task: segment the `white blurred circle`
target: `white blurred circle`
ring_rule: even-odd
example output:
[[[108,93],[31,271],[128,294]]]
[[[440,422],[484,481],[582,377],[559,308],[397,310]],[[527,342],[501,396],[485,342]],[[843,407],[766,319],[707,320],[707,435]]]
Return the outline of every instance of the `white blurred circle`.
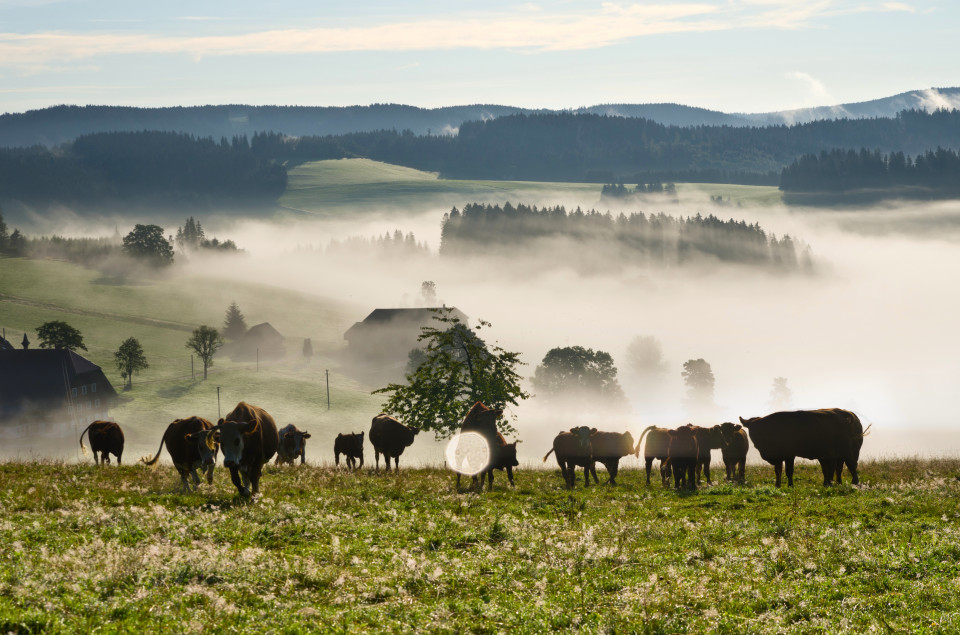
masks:
[[[446,448],[445,455],[448,466],[455,471],[466,476],[475,476],[484,470],[490,462],[490,448],[485,438],[477,432],[465,432],[458,434],[451,438]]]

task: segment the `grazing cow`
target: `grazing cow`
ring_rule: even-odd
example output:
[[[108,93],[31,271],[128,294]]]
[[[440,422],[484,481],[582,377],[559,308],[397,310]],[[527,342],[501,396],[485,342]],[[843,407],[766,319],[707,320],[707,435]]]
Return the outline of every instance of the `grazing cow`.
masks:
[[[674,430],[669,430],[668,458],[674,475],[675,489],[680,489],[684,487],[694,490],[697,488],[696,471],[700,456],[697,438],[693,426],[687,425]]]
[[[646,478],[646,483],[649,487],[653,459],[661,461],[659,466],[662,486],[667,487],[671,470],[668,451],[670,438],[668,429],[649,425],[641,434],[637,442],[634,454],[638,457],[640,452],[643,436],[648,436],[644,447]]]
[[[194,416],[184,419],[178,419],[169,424],[163,435],[158,451],[153,458],[143,457],[140,462],[152,467],[156,466],[164,443],[180,476],[182,485],[189,492],[190,486],[187,476],[191,476],[196,487],[200,485],[200,479],[196,471],[199,469],[205,472],[207,483],[211,485],[218,449],[218,437],[212,430],[213,424],[204,418]]]
[[[494,469],[506,470],[510,485],[514,487],[513,468],[519,465],[517,458],[517,442],[507,443],[504,437],[498,432],[495,440],[490,446],[491,459],[486,468],[479,473],[480,487],[482,491],[485,477],[489,479],[489,489],[493,490]]]
[[[96,464],[110,464],[109,454],[113,454],[117,460],[117,464],[120,465],[124,446],[124,435],[121,428],[116,422],[97,420],[88,425],[80,435],[80,444],[83,455],[88,454],[83,442],[83,435],[87,434]]]
[[[293,465],[295,459],[299,457],[301,466],[305,461],[305,440],[311,437],[310,433],[299,430],[294,424],[289,424],[279,430],[278,434],[279,438],[279,444],[277,450],[276,464],[279,465],[284,463]]]
[[[575,468],[583,466],[585,487],[589,486],[589,476],[592,472],[595,483],[599,484],[595,469],[591,443],[591,434],[597,431],[586,426],[579,426],[558,434],[553,441],[553,448],[543,457],[544,463],[552,452],[554,453],[567,487],[574,488],[576,480]]]
[[[364,463],[363,448],[365,432],[360,433],[338,434],[334,444],[335,460],[336,465],[339,466],[341,454],[345,455],[345,461],[348,468],[353,469],[357,468],[356,460],[359,459],[359,468],[362,468]]]
[[[701,481],[701,472],[705,478],[708,484],[712,484],[710,473],[711,454],[711,450],[716,449],[721,449],[723,446],[723,439],[717,427],[707,428],[687,423],[685,427],[691,428],[697,441],[698,449],[698,454],[696,468],[696,478],[698,486]]]
[[[494,453],[504,451],[506,443],[499,431],[497,425],[497,420],[503,414],[503,409],[491,409],[479,401],[474,404],[466,415],[461,425],[460,433],[474,432],[482,436],[486,442],[489,453],[488,460],[488,466],[477,475],[473,476],[473,483],[476,484],[480,476],[480,488],[484,487],[482,478],[486,475],[488,469],[495,461]],[[458,471],[456,479],[456,489],[460,489],[461,475]],[[512,485],[512,465],[509,476]],[[490,477],[492,483],[492,471]]]
[[[379,460],[380,454],[384,455],[387,473],[390,471],[390,459],[393,458],[396,471],[399,471],[399,457],[405,449],[413,443],[420,430],[405,425],[385,414],[380,414],[372,419],[369,439],[374,448],[375,454],[376,470],[379,471]]]
[[[279,437],[275,421],[271,415],[261,408],[241,401],[233,410],[220,420],[213,430],[219,432],[221,449],[224,455],[224,466],[229,469],[232,481],[241,496],[249,497],[259,492],[259,483],[263,466],[276,454],[279,444]]]
[[[615,479],[618,472],[620,458],[634,453],[634,445],[632,435],[628,432],[618,433],[614,432],[592,431],[590,437],[591,446],[593,459],[603,464],[608,472],[608,484],[616,485]]]
[[[788,484],[792,487],[795,457],[800,457],[820,461],[825,486],[831,484],[835,476],[839,477],[844,463],[850,469],[853,484],[859,483],[857,468],[860,450],[864,434],[859,419],[849,411],[834,408],[817,410],[784,412],[776,412],[766,416],[739,420],[749,431],[751,440],[763,459],[774,466],[777,488],[781,486],[781,475],[785,464]]]
[[[735,424],[731,422],[724,423],[712,428],[718,431],[723,441],[721,451],[726,471],[726,480],[731,482],[735,480],[741,484],[745,482],[745,463],[749,447],[749,439],[747,433],[740,424]]]

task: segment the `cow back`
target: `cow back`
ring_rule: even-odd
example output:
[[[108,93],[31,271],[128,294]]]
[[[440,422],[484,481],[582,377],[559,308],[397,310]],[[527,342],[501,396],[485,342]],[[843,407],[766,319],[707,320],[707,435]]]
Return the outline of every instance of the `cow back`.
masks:
[[[382,414],[373,418],[369,435],[370,442],[377,451],[391,455],[397,455],[414,442],[415,430],[407,426],[390,416]]]
[[[607,458],[619,458],[633,453],[634,451],[632,435],[628,432],[621,433],[602,431],[598,431],[591,434],[590,438],[593,457],[598,459]]]

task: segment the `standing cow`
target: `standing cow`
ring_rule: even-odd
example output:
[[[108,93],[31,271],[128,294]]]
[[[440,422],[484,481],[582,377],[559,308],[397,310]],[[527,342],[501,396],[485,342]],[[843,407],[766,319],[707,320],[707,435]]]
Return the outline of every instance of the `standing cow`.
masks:
[[[807,411],[776,412],[766,416],[739,420],[749,431],[751,440],[763,459],[774,466],[777,487],[781,487],[781,475],[785,465],[788,485],[792,487],[795,457],[800,457],[819,461],[823,475],[823,485],[830,485],[845,463],[850,470],[853,484],[859,483],[857,466],[864,433],[857,416],[846,410],[833,408]]]
[[[405,449],[413,443],[420,430],[405,425],[385,414],[380,414],[372,419],[369,439],[374,448],[376,468],[379,472],[379,460],[380,454],[384,455],[386,466],[386,471],[390,472],[390,459],[393,458],[396,472],[399,472],[399,458]]]
[[[81,434],[79,439],[82,452],[86,456],[87,450],[83,443],[83,435],[87,434],[96,464],[110,464],[109,454],[113,454],[117,460],[119,466],[124,447],[124,435],[119,425],[112,421],[97,420],[88,425]]]
[[[697,438],[693,426],[687,425],[674,430],[669,430],[668,459],[674,476],[675,490],[684,487],[694,491],[697,487],[696,470],[700,455]]]
[[[579,426],[558,434],[553,441],[553,448],[543,457],[545,463],[550,454],[554,452],[567,488],[574,488],[576,481],[575,467],[583,467],[585,488],[589,486],[589,476],[591,472],[596,484],[600,484],[595,469],[591,443],[591,434],[597,431],[586,426]]]
[[[365,432],[360,433],[338,434],[334,444],[335,460],[335,464],[339,467],[341,454],[345,455],[345,460],[346,464],[349,469],[357,469],[356,461],[359,459],[359,468],[362,468],[364,463],[363,448]]]
[[[300,458],[300,464],[303,465],[305,461],[305,447],[306,439],[311,437],[310,433],[299,430],[294,424],[289,424],[278,431],[279,441],[277,452],[276,465],[287,464],[293,465],[296,458]]]
[[[632,435],[628,431],[623,433],[599,431],[591,431],[590,440],[593,459],[604,465],[608,472],[608,484],[616,486],[616,477],[618,473],[620,458],[634,453],[634,447]]]
[[[218,437],[212,430],[213,424],[204,418],[193,416],[185,419],[177,419],[167,426],[156,454],[153,458],[143,457],[141,462],[151,467],[156,467],[162,449],[165,444],[172,461],[180,476],[182,485],[188,492],[190,488],[188,476],[192,477],[196,487],[201,483],[196,470],[205,471],[207,483],[212,484],[214,468],[218,450]]]
[[[687,424],[682,427],[688,427],[692,430],[697,442],[698,450],[698,454],[696,468],[696,479],[698,486],[701,481],[701,472],[705,478],[708,484],[712,484],[710,472],[711,454],[711,450],[716,449],[722,449],[724,445],[722,435],[717,427],[707,428],[691,424]]]
[[[496,437],[490,447],[490,460],[486,468],[479,473],[480,488],[482,492],[485,476],[488,480],[489,484],[489,490],[493,490],[494,470],[505,470],[511,487],[514,487],[513,468],[519,465],[517,458],[517,442],[507,443],[504,437],[498,432]]]
[[[634,454],[639,457],[641,446],[644,436],[648,436],[644,450],[646,477],[646,485],[650,486],[650,480],[652,464],[655,459],[660,462],[659,466],[662,486],[667,487],[671,471],[668,451],[670,438],[668,429],[655,426],[650,426],[643,430],[637,442]]]
[[[726,471],[726,480],[740,482],[742,485],[745,481],[745,464],[749,446],[749,439],[747,433],[740,424],[735,424],[731,422],[725,422],[713,428],[719,432],[723,441],[721,452]]]
[[[229,469],[232,481],[241,496],[249,497],[259,492],[259,482],[263,467],[275,454],[279,445],[279,438],[275,420],[264,409],[241,401],[233,410],[220,420],[213,430],[219,433],[221,449],[224,455],[224,466]]]

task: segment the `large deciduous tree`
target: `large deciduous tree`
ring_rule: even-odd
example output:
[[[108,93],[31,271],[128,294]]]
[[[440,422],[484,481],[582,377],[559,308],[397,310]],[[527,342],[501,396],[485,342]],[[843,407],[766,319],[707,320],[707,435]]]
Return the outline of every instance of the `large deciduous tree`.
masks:
[[[208,368],[214,365],[213,358],[215,354],[224,344],[222,337],[216,329],[209,326],[203,325],[194,330],[190,338],[184,345],[195,352],[201,360],[203,364],[204,376],[204,380],[207,380]]]
[[[459,431],[463,417],[473,404],[479,401],[492,408],[504,408],[530,396],[520,386],[521,378],[516,369],[521,363],[519,353],[509,352],[499,346],[486,344],[476,333],[492,325],[482,320],[472,329],[457,318],[451,317],[452,308],[435,309],[435,326],[424,327],[419,338],[423,353],[418,363],[406,376],[406,384],[392,383],[385,387],[374,391],[374,394],[392,394],[383,405],[383,410],[416,428],[433,431],[437,439],[446,438]],[[499,430],[506,434],[515,433],[514,428],[504,417],[497,422]]]
[[[114,354],[115,362],[119,371],[126,382],[126,390],[132,389],[132,376],[149,367],[143,350],[138,340],[134,337],[130,337],[125,340]]]
[[[539,396],[553,402],[567,402],[587,397],[603,399],[608,406],[621,406],[625,404],[625,397],[617,378],[617,371],[612,357],[608,352],[576,346],[554,348],[547,352],[541,364],[536,368],[532,383]]]
[[[40,341],[39,347],[50,349],[62,349],[74,351],[78,349],[86,351],[87,349],[83,341],[83,338],[79,330],[62,321],[48,321],[36,329],[37,334]]]
[[[714,406],[714,390],[715,378],[710,364],[702,358],[688,360],[684,364],[681,374],[688,389],[687,398],[688,406],[697,411],[704,411]]]
[[[133,230],[123,238],[123,251],[130,256],[156,267],[166,266],[172,264],[174,257],[173,248],[163,234],[163,228],[157,225],[148,225],[136,224]]]

